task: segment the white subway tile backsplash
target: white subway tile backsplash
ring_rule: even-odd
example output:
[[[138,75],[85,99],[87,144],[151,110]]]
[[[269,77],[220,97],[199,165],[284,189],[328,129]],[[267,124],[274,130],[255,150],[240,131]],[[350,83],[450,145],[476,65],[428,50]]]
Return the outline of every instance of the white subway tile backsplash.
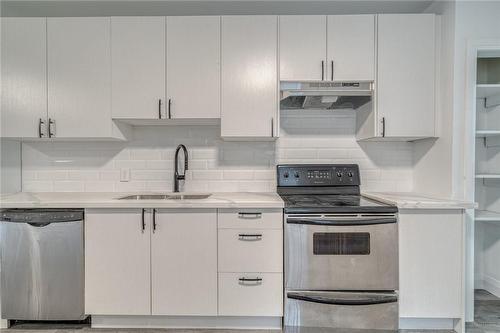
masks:
[[[53,190],[56,192],[83,192],[85,189],[85,183],[82,181],[54,181],[54,185]]]
[[[333,163],[356,163],[360,165],[362,189],[373,191],[411,191],[413,184],[413,144],[401,142],[355,142],[355,112],[318,112],[305,115],[301,112],[282,112],[280,138],[275,142],[227,142],[219,139],[220,126],[135,127],[133,140],[129,142],[41,142],[23,143],[23,191],[83,191],[94,192],[173,191],[174,152],[177,145],[182,143],[187,146],[189,154],[189,169],[186,173],[186,181],[181,183],[181,190],[205,192],[230,191],[274,191],[276,187],[276,164]],[[130,169],[130,181],[120,182],[120,169]]]

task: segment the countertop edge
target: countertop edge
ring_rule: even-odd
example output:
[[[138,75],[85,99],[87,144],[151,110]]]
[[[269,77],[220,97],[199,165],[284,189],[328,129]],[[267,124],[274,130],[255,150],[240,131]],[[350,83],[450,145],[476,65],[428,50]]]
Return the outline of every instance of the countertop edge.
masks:
[[[373,192],[363,192],[362,195],[371,199],[380,201],[388,204],[395,205],[401,210],[410,209],[448,210],[450,209],[454,210],[459,209],[457,210],[473,209],[477,207],[477,203],[450,199],[436,198],[418,193],[406,192],[395,193]],[[402,197],[398,199],[398,195]]]

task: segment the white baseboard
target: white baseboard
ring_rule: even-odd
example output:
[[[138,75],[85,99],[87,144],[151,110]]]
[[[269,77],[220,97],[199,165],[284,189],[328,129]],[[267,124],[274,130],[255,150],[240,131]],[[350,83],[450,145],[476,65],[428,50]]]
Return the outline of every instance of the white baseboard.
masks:
[[[482,288],[486,290],[494,295],[498,297],[500,297],[500,281],[490,276],[485,275],[483,280],[482,283]]]
[[[93,315],[91,318],[91,328],[166,328],[189,329],[203,328],[210,329],[277,329],[281,329],[282,321],[282,317],[222,317],[216,316],[212,317],[190,316],[97,316]]]
[[[414,329],[425,330],[429,329],[436,330],[453,330],[455,327],[455,319],[447,318],[400,318],[399,323],[399,329]]]

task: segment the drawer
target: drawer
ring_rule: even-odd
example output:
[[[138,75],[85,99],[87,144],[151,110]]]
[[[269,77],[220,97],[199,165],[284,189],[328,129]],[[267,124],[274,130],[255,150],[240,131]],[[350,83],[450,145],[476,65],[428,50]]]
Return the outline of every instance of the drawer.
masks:
[[[258,229],[282,229],[283,223],[283,209],[245,209],[218,209],[218,229],[234,228],[241,229],[241,228]]]
[[[283,234],[282,230],[274,229],[220,229],[218,232],[218,272],[283,272]]]
[[[219,294],[219,315],[224,316],[283,316],[283,275],[280,273],[219,273],[219,282],[218,286]]]

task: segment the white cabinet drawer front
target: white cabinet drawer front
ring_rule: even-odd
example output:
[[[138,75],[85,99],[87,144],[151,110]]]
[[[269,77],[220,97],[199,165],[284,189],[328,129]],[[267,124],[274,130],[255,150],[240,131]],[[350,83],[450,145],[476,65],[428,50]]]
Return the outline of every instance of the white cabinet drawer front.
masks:
[[[282,209],[220,209],[218,213],[218,229],[236,228],[241,229],[241,228],[258,229],[282,229],[283,219]]]
[[[251,229],[221,229],[218,233],[219,240],[218,253],[218,260],[219,272],[283,272],[283,234],[282,230],[275,229],[271,230]]]
[[[219,273],[219,315],[228,316],[283,316],[283,275],[280,273]]]

